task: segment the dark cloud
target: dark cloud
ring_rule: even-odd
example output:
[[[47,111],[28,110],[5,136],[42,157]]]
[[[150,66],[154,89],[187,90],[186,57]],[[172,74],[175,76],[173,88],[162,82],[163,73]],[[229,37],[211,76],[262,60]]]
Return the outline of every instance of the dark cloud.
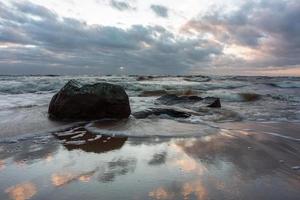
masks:
[[[239,70],[245,68],[255,68],[266,69],[271,66],[275,67],[296,66],[300,65],[300,2],[295,0],[282,1],[278,0],[270,1],[260,0],[262,1],[247,1],[238,8],[230,12],[225,12],[221,10],[212,10],[208,13],[200,15],[188,21],[181,29],[181,35],[172,32],[165,27],[152,25],[135,25],[125,28],[112,26],[90,25],[77,19],[62,17],[46,7],[25,1],[19,1],[8,4],[0,2],[0,74],[34,74],[38,73],[77,74],[110,74],[121,73],[120,66],[124,67],[122,73],[135,74],[183,74],[195,71],[202,73],[205,69],[217,70],[221,71],[221,67],[231,67],[231,70]],[[243,57],[226,53],[226,47],[236,46],[252,50]],[[161,17],[168,17],[168,9],[158,5],[151,5],[152,10]],[[118,3],[119,8],[125,10],[131,6],[124,1],[109,1]]]
[[[128,2],[116,0],[111,0],[110,3],[111,6],[116,9],[121,11],[130,10],[135,10],[135,8],[131,6]]]
[[[187,33],[201,35],[210,34],[219,42],[226,45],[237,45],[251,49],[261,55],[255,60],[250,62],[249,65],[253,65],[257,67],[294,65],[299,65],[300,61],[299,54],[300,56],[300,2],[295,0],[283,1],[276,0],[272,1],[260,0],[262,1],[249,1],[245,3],[235,11],[225,13],[220,10],[215,11],[202,15],[197,18],[191,20],[183,26],[182,31]]]
[[[168,16],[168,8],[164,6],[160,5],[151,5],[151,7],[150,7],[155,14],[160,17],[167,18]]]
[[[0,30],[1,34],[0,39],[0,45],[7,47],[0,48],[0,73],[57,73],[62,74],[66,73],[79,74],[102,74],[119,73],[121,66],[125,67],[124,73],[137,74],[142,74],[146,73],[153,74],[176,74],[185,73],[190,68],[194,66],[209,62],[213,57],[222,53],[222,46],[212,42],[198,38],[188,39],[177,38],[173,33],[160,26],[152,26],[134,25],[126,29],[110,26],[88,25],[84,22],[69,18],[62,18],[47,8],[27,2],[20,2],[9,6],[4,4],[0,4],[0,10],[6,12],[0,12]]]

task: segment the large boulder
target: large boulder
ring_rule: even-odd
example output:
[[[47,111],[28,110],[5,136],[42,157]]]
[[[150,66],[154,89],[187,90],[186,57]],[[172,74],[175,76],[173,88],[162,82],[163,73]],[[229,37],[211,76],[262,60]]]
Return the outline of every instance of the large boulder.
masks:
[[[121,86],[102,82],[103,83],[89,84],[84,85],[74,80],[70,80],[58,93],[54,95],[50,103],[48,112],[51,118],[60,119],[90,119],[113,118],[127,118],[131,113],[130,105],[128,96],[125,91]]]

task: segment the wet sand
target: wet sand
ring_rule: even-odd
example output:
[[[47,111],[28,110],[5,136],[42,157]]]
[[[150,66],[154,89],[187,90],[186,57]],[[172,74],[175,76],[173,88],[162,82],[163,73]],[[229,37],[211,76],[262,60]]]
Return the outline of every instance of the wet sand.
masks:
[[[228,123],[223,125],[228,129],[218,129],[213,133],[199,137],[177,138],[154,137],[141,138],[104,136],[88,144],[78,145],[68,145],[64,143],[67,138],[58,138],[51,135],[40,135],[27,138],[16,143],[0,143],[0,200],[10,199],[21,200],[30,199],[34,200],[47,199],[65,200],[78,199],[92,200],[97,199],[218,199],[270,199],[274,200],[291,199],[299,199],[300,193],[300,160],[299,123]],[[279,135],[268,133],[278,133]]]
[[[46,106],[39,106],[39,107],[15,109],[0,110],[0,138],[9,138],[22,135],[31,134],[49,132],[66,127],[71,123],[60,122],[49,120]]]

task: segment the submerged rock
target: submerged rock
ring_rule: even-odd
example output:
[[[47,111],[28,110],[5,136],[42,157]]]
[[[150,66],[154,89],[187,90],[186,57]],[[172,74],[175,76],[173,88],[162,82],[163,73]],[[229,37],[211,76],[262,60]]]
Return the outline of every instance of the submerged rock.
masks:
[[[174,94],[167,94],[162,96],[157,99],[158,102],[165,105],[172,105],[182,103],[193,103],[198,102],[202,100],[203,100],[203,98],[198,96],[178,96]]]
[[[187,112],[178,109],[172,108],[150,108],[146,110],[133,113],[133,116],[138,119],[142,119],[146,118],[151,115],[167,115],[171,117],[178,118],[187,118],[191,116],[191,114]]]
[[[139,78],[138,76],[136,80],[139,81],[143,81],[150,80],[154,78],[153,76],[139,76]]]
[[[254,93],[239,93],[239,94],[244,101],[255,101],[260,99],[261,97],[261,95]]]
[[[146,97],[155,96],[159,96],[167,94],[168,93],[164,90],[152,90],[150,91],[143,91],[140,95],[139,93],[139,97]]]
[[[207,107],[215,108],[219,108],[221,107],[221,103],[219,98],[213,97],[206,97],[205,96],[204,101],[207,105],[208,103]]]
[[[113,118],[126,118],[130,115],[131,111],[128,96],[125,91],[121,86],[107,83],[100,83],[83,85],[75,80],[70,80],[58,93],[54,95],[50,103],[48,110],[50,117],[58,119],[90,119]]]

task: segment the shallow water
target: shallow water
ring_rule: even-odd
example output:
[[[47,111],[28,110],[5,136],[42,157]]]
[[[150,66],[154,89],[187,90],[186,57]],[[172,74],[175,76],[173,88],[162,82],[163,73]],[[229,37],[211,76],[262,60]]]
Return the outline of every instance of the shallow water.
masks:
[[[250,199],[298,199],[300,194],[300,172],[297,168],[300,164],[300,143],[296,141],[263,133],[261,129],[255,130],[253,124],[247,126],[234,123],[230,124],[231,130],[222,129],[203,137],[177,138],[166,138],[156,137],[148,138],[112,137],[102,136],[96,144],[71,146],[64,145],[58,140],[48,135],[36,136],[20,141],[16,144],[1,143],[0,148],[0,199],[13,199],[18,200],[33,199],[55,199],[59,200],[84,199],[88,200],[97,199]],[[285,131],[289,132],[289,129],[280,129],[280,124],[264,125],[258,127],[264,126],[263,131],[268,132],[274,132],[274,127],[281,132]],[[300,128],[299,124],[292,124],[291,126]],[[296,133],[295,137],[300,137]]]

